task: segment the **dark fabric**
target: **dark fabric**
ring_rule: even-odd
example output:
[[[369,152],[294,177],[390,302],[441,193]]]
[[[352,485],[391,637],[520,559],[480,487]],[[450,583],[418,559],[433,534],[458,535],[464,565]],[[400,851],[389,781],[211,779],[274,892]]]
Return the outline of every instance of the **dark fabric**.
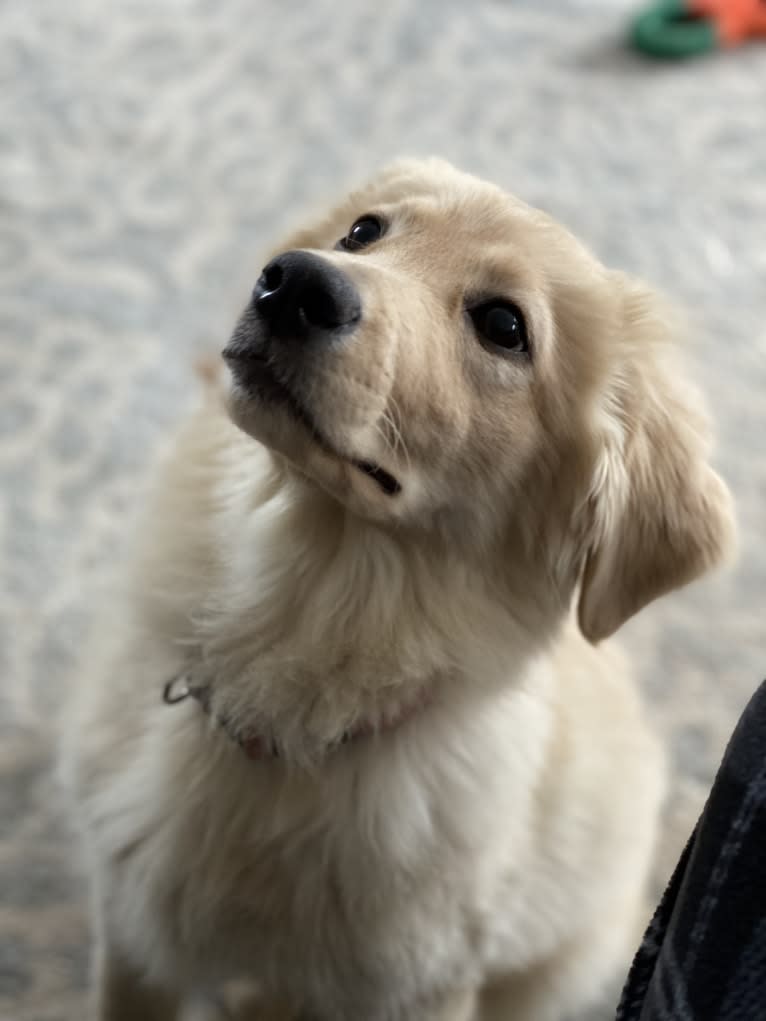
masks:
[[[750,701],[730,741],[703,814],[681,858],[634,961],[617,1012],[616,1021],[766,1021],[766,681]]]

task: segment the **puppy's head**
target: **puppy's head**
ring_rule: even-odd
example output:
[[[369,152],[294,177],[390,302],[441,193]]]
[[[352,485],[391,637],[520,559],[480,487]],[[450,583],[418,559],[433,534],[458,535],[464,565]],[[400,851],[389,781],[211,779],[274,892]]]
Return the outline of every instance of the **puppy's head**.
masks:
[[[728,493],[706,462],[705,421],[670,360],[669,327],[656,299],[641,287],[606,269],[555,221],[499,190],[437,161],[404,161],[391,167],[319,222],[294,235],[266,265],[224,355],[233,373],[229,404],[235,422],[357,515],[403,528],[438,531],[495,558],[511,557],[520,574],[524,564],[546,579],[564,605],[580,582],[579,616],[582,629],[593,641],[605,636],[652,598],[695,577],[721,557],[733,533]]]

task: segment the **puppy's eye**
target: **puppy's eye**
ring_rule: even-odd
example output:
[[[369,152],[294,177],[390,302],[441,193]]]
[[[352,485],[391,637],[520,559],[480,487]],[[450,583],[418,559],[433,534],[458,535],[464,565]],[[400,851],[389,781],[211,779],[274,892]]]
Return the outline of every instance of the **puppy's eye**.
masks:
[[[488,346],[503,352],[524,353],[529,350],[526,326],[523,315],[519,308],[510,302],[495,300],[476,306],[468,311],[476,330],[483,342]]]
[[[340,246],[349,251],[356,251],[366,247],[381,239],[384,233],[383,223],[375,216],[364,216],[357,220],[351,228],[347,236],[339,242]]]

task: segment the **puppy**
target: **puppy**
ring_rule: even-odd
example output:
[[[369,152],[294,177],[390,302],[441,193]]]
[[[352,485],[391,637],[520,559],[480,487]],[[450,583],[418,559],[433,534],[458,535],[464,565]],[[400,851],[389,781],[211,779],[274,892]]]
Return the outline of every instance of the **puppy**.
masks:
[[[622,659],[605,639],[649,601],[696,578],[723,558],[734,535],[729,494],[707,462],[706,419],[674,365],[671,327],[662,306],[643,286],[607,269],[548,216],[442,162],[397,162],[319,222],[293,235],[266,265],[225,352],[227,385],[213,385],[164,462],[120,597],[113,600],[68,719],[65,761],[92,874],[96,941],[95,1019],[125,1021],[174,1018],[185,996],[247,977],[268,1003],[311,1021],[554,1021],[591,1003],[626,964],[635,941],[662,790],[660,757]]]

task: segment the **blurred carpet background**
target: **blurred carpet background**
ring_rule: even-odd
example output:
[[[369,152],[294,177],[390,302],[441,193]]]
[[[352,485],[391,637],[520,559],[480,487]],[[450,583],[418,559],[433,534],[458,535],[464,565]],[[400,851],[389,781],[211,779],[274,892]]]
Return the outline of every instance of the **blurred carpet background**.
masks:
[[[766,45],[681,65],[659,66],[626,52],[621,42],[631,3],[486,0],[362,0],[123,0],[38,0],[28,4],[0,2],[0,829],[0,1021],[73,1021],[84,1017],[87,933],[81,885],[74,875],[49,773],[56,718],[68,675],[91,621],[89,596],[120,552],[136,489],[160,437],[193,401],[192,356],[221,346],[258,271],[261,252],[275,233],[393,155],[437,153],[495,180],[562,218],[607,260],[656,282],[692,311],[691,358],[719,424],[718,465],[736,492],[744,549],[738,569],[657,604],[625,631],[675,770],[657,873],[661,884],[696,818],[726,739],[749,694],[765,673],[766,512]]]

